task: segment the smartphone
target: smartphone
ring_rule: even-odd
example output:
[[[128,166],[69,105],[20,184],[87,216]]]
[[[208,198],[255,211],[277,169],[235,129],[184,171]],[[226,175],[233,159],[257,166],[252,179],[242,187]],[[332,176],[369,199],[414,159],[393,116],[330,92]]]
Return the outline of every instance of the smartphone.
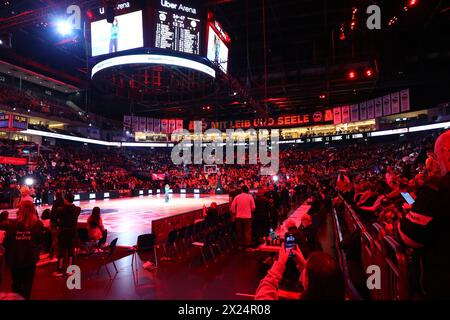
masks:
[[[294,253],[292,251],[292,249],[294,249],[296,245],[297,244],[296,239],[293,233],[286,233],[285,236],[285,246],[286,252],[289,252],[289,257],[293,257],[294,255]]]
[[[403,197],[408,204],[412,205],[415,201],[411,195],[407,192],[401,192],[402,197]]]

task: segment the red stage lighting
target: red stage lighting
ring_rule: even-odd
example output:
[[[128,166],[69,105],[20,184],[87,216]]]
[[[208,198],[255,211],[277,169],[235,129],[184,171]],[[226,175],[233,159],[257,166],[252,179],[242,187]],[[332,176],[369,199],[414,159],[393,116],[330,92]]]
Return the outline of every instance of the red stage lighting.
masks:
[[[348,73],[348,77],[351,81],[352,80],[356,79],[357,75],[357,74],[356,72],[352,70],[353,71],[349,71]]]
[[[409,0],[408,2],[408,6],[411,7],[412,7],[418,4],[418,0]]]
[[[318,97],[323,100],[326,99],[326,95],[324,94],[322,94]]]
[[[371,68],[367,68],[369,69],[366,69],[365,74],[367,77],[372,77],[373,75],[373,70]]]

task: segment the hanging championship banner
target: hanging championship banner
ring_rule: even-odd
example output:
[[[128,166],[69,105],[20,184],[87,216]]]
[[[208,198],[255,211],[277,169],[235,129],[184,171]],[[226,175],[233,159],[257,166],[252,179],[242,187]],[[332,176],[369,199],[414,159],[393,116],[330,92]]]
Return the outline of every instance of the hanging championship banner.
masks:
[[[374,100],[370,100],[368,101],[367,102],[367,119],[373,119],[375,118],[374,111]]]
[[[329,109],[327,109],[326,111],[325,109],[325,114],[324,118],[325,122],[329,122],[333,121],[333,110]]]
[[[123,126],[124,131],[127,131],[131,130],[131,126],[132,122],[131,116],[124,115]]]
[[[170,119],[169,122],[169,130],[168,128],[169,132],[167,132],[171,134],[175,131],[176,127],[176,120],[174,119]]]
[[[359,121],[359,108],[358,104],[353,104],[355,105],[351,105],[351,122],[355,122]]]
[[[391,94],[391,110],[392,114],[395,114],[400,113],[400,103],[399,92],[396,92]]]
[[[139,117],[132,116],[132,128],[133,132],[138,132],[139,130]]]
[[[159,119],[154,119],[154,133],[158,133],[157,134],[161,133],[161,120]]]
[[[183,121],[182,119],[177,119],[176,122],[176,130],[179,130],[183,129],[184,126]]]
[[[350,110],[349,106],[343,106],[342,109],[342,123],[349,123],[350,121]]]
[[[365,102],[361,102],[359,106],[360,110],[359,109],[360,113],[360,120],[367,120],[367,103]]]
[[[168,133],[168,120],[166,119],[162,119],[161,122],[161,133],[166,134]]]
[[[374,104],[375,104],[374,106],[375,114],[375,118],[382,117],[383,115],[383,100],[380,96],[380,98],[376,98]]]
[[[333,109],[334,119],[334,124],[340,124],[342,123],[341,108],[342,107],[337,107]]]
[[[142,132],[146,132],[147,130],[147,121],[146,117],[140,117],[139,120],[139,131]]]
[[[390,94],[383,96],[383,115],[386,116],[391,115],[391,107]]]
[[[147,131],[150,132],[154,132],[153,118],[147,118]]]
[[[405,112],[410,111],[410,94],[409,89],[405,89],[405,90],[400,91],[400,98],[401,108],[401,112]]]

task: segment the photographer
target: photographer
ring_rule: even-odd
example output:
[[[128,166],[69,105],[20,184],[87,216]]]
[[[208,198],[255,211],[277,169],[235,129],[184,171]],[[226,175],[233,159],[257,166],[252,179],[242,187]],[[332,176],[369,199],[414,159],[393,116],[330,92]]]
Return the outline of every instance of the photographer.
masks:
[[[301,273],[300,281],[304,289],[300,296],[300,300],[345,300],[345,289],[343,276],[336,262],[327,254],[320,252],[313,252],[306,261],[304,256],[297,246],[288,252],[283,244],[280,249],[278,260],[273,265],[264,279],[262,279],[256,292],[255,300],[278,300],[279,283],[282,279],[287,262],[291,253],[298,269]]]

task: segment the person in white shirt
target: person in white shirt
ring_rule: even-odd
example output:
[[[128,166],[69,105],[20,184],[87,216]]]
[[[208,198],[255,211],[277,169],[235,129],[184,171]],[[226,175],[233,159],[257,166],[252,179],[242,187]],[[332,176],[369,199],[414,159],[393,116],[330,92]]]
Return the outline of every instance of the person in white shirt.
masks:
[[[244,185],[242,188],[242,193],[235,197],[231,205],[231,212],[236,220],[236,230],[239,247],[240,249],[251,246],[252,232],[252,214],[255,209],[255,205],[254,198],[249,193],[248,187]]]

